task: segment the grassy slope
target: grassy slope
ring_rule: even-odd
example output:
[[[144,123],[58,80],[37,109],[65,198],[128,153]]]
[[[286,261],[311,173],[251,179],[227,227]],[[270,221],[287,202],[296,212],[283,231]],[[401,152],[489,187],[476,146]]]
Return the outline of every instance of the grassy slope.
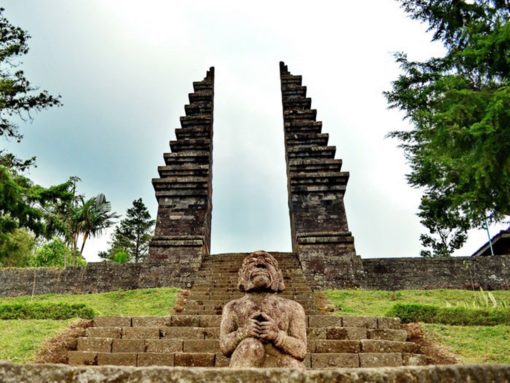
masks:
[[[480,301],[482,294],[476,291],[456,290],[407,290],[393,292],[357,290],[327,290],[326,294],[339,311],[337,315],[383,316],[390,307],[397,303],[419,303],[443,306],[448,304],[472,306],[475,302]],[[424,324],[424,328],[432,337],[458,356],[465,363],[510,363],[510,326],[452,326],[436,324]],[[499,303],[505,302],[510,307],[510,291],[496,291],[492,293]]]
[[[105,316],[164,316],[169,314],[170,308],[174,305],[178,289],[166,288],[148,289],[128,291],[120,291],[97,294],[71,295],[44,295],[31,297],[27,296],[11,298],[0,298],[0,303],[49,302],[82,303],[86,304],[97,311],[98,315]],[[18,363],[23,363],[31,360],[44,340],[55,335],[66,328],[72,320],[63,321],[47,320],[0,320],[0,360],[7,360]]]

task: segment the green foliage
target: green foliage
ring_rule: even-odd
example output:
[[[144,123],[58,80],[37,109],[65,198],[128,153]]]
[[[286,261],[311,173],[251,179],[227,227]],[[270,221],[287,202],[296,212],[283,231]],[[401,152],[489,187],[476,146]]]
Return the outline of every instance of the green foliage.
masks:
[[[443,42],[446,49],[446,56],[422,62],[410,61],[404,53],[397,53],[396,58],[403,72],[393,84],[393,89],[385,94],[391,107],[402,109],[413,128],[409,131],[394,131],[389,135],[399,139],[411,166],[408,181],[412,186],[425,189],[420,210],[420,218],[431,234],[421,238],[424,245],[433,249],[428,255],[444,255],[459,247],[465,241],[465,228],[480,227],[487,217],[491,221],[500,221],[510,214],[510,60],[508,54],[510,50],[510,7],[507,0],[476,0],[469,2],[450,0],[401,0],[404,9],[412,18],[428,23],[433,39]],[[441,218],[441,209],[447,213]]]
[[[42,235],[50,238],[57,230],[58,226],[58,221],[52,211],[53,207],[70,199],[72,196],[70,189],[72,185],[71,181],[67,182],[47,188],[35,184],[25,176],[13,173],[12,171],[4,166],[0,166],[0,233],[6,233],[11,232],[19,228],[26,228],[30,230],[37,236]]]
[[[86,266],[86,262],[80,255],[75,253],[59,238],[55,238],[37,249],[33,257],[30,262],[30,266],[35,267],[64,267],[65,265],[78,266]]]
[[[17,229],[12,232],[4,233],[0,233],[0,267],[24,267],[30,265],[32,258],[33,251],[35,247],[35,240],[34,235],[23,229]]]
[[[127,263],[129,260],[129,255],[126,250],[122,249],[116,249],[111,259],[113,262],[121,264]]]
[[[151,232],[155,221],[151,219],[150,213],[141,198],[133,201],[133,206],[127,210],[126,216],[115,229],[110,246],[107,252],[102,252],[98,255],[105,259],[116,260],[123,259],[120,255],[124,253],[128,254],[128,260],[137,263],[145,259],[148,253],[148,245],[152,236]]]
[[[73,318],[92,319],[96,316],[94,310],[84,304],[52,303],[26,303],[0,304],[0,319],[3,320],[26,319],[40,319],[63,320]]]
[[[25,77],[23,71],[19,69],[19,61],[20,57],[28,53],[28,47],[27,42],[30,37],[27,32],[18,27],[12,25],[3,14],[4,9],[0,7],[0,136],[15,138],[19,141],[22,137],[18,130],[18,128],[9,118],[13,116],[17,116],[24,120],[31,117],[30,113],[33,111],[39,111],[49,107],[60,105],[59,98],[51,95],[46,91],[38,91]]]
[[[504,309],[472,309],[464,307],[442,307],[430,305],[416,304],[395,304],[387,313],[388,316],[395,316],[399,318],[405,323],[415,322],[436,323],[455,325],[487,325],[510,324],[510,310]]]

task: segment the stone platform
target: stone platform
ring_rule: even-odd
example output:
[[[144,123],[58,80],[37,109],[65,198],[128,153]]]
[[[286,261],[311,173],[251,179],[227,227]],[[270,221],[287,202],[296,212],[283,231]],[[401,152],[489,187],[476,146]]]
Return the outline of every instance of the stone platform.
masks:
[[[510,381],[510,365],[470,365],[382,368],[341,369],[319,370],[257,369],[229,369],[150,367],[144,368],[122,367],[81,367],[61,365],[18,365],[0,362],[0,382],[5,383],[104,383],[108,382],[123,383],[140,383],[144,382],[159,383],[190,383],[197,382],[220,383],[248,382],[253,383],[265,382],[270,383],[318,383],[331,382],[354,383],[380,383],[384,382],[393,383],[401,382],[416,383],[427,383],[446,382],[453,383],[476,382],[492,382],[497,383]]]
[[[219,346],[219,329],[222,308],[225,303],[242,295],[237,288],[237,274],[245,254],[224,254],[207,257],[195,277],[195,282],[182,307],[175,306],[173,315],[166,317],[99,317],[94,322],[94,326],[87,329],[86,337],[78,339],[78,350],[69,352],[69,365],[113,365],[146,366],[156,365],[198,367],[227,367],[230,360],[221,354]],[[305,361],[305,367],[315,369],[341,367],[390,367],[426,364],[426,358],[420,354],[418,344],[406,341],[407,333],[401,329],[398,318],[343,317],[322,314],[315,302],[314,295],[305,278],[297,256],[292,253],[273,253],[283,271],[286,288],[281,295],[299,302],[305,309],[307,316],[308,355]]]

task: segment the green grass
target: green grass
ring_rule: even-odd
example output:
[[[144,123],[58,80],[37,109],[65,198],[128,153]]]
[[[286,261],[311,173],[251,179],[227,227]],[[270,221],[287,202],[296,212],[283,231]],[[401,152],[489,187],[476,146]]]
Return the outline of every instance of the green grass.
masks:
[[[395,303],[411,303],[428,304],[446,307],[450,305],[472,306],[474,302],[480,301],[480,297],[484,293],[477,291],[436,289],[438,290],[406,290],[390,292],[386,291],[354,290],[326,290],[325,293],[338,310],[338,315],[383,316]],[[499,303],[505,303],[510,307],[510,291],[492,291],[491,293]]]
[[[16,363],[25,363],[31,360],[35,355],[38,349],[46,338],[52,337],[66,328],[74,320],[0,320],[0,360],[7,360]]]
[[[171,288],[160,288],[158,289],[148,289],[112,292],[96,294],[71,295],[55,294],[30,297],[26,296],[9,298],[0,298],[0,304],[11,304],[32,302],[49,303],[82,303],[95,310],[99,316],[166,316],[175,302],[179,289]],[[72,320],[0,320],[0,360],[6,360],[16,363],[25,363],[31,361],[38,349],[45,340],[54,336],[69,326]]]
[[[10,298],[0,298],[0,304],[26,303],[29,302],[52,303],[82,303],[95,310],[98,316],[163,316],[168,315],[171,307],[175,304],[175,300],[179,289],[171,288],[159,288],[157,289],[146,289],[108,292],[106,293],[73,295],[59,294],[14,297]]]
[[[503,325],[493,326],[455,326],[435,324],[423,324],[424,328],[433,338],[459,357],[463,363],[510,363],[510,326]]]

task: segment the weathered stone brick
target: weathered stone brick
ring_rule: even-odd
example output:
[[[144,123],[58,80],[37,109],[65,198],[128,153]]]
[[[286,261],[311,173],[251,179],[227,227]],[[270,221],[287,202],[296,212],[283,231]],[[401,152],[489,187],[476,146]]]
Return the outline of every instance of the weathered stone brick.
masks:
[[[111,352],[112,338],[79,338],[77,344],[77,350],[80,351],[103,352]]]
[[[417,354],[406,353],[402,353],[403,365],[408,366],[424,366],[428,364],[428,360],[426,356],[425,355]]]
[[[308,326],[311,327],[326,327],[335,326],[342,327],[342,317],[335,316],[331,315],[332,316],[324,315],[310,315],[308,318]]]
[[[383,340],[405,342],[407,338],[407,331],[403,330],[383,329],[368,329],[368,339]]]
[[[213,367],[215,362],[215,353],[175,353],[174,364],[175,366],[192,367]]]
[[[330,354],[313,353],[311,356],[311,366],[313,369],[328,368],[334,367],[347,368],[356,368],[360,366],[359,354],[346,353],[344,354]]]
[[[124,339],[160,339],[160,329],[151,327],[132,327],[130,328],[123,328],[122,337]]]
[[[114,339],[112,343],[112,352],[128,352],[132,353],[143,352],[145,351],[145,340],[141,339]]]
[[[97,352],[72,351],[68,351],[68,364],[73,365],[93,365],[97,364]]]
[[[419,347],[416,343],[410,342],[402,342],[379,340],[361,340],[362,347],[362,351],[369,353],[400,353],[404,352],[409,353],[416,353],[419,351]]]
[[[195,315],[174,315],[172,316],[171,317],[171,326],[196,327],[200,327],[200,317]]]
[[[161,334],[163,338],[169,338],[190,339],[204,339],[205,335],[203,329],[199,327],[167,327],[161,330]]]
[[[219,340],[184,340],[183,345],[183,352],[213,352],[215,353],[220,352]]]
[[[315,340],[315,348],[314,352],[319,353],[355,353],[360,352],[361,346],[359,341],[347,340]]]
[[[345,316],[347,317],[343,317],[343,326],[346,327],[354,327],[363,328],[361,327],[373,329],[377,328],[377,318],[373,317],[363,317]]]
[[[88,337],[109,338],[121,338],[121,330],[123,330],[119,327],[91,327],[86,329],[86,336]]]
[[[403,365],[402,356],[400,353],[359,353],[360,361],[360,367],[398,367]]]
[[[378,325],[377,329],[400,329],[401,327],[401,322],[399,318],[385,317],[378,317],[377,319]]]
[[[164,317],[133,317],[132,320],[132,326],[135,327],[162,327],[166,326],[166,318]]]
[[[203,315],[201,316],[200,317],[200,324],[198,324],[202,327],[219,327],[220,325],[221,319],[221,315]]]
[[[94,320],[94,326],[97,327],[130,327],[131,325],[131,317],[96,317]]]
[[[183,352],[183,341],[179,339],[155,339],[153,340],[146,340],[145,343],[147,352],[158,353],[166,353]]]
[[[139,353],[137,357],[137,366],[174,366],[174,354],[170,353],[169,354],[161,353],[153,353],[148,352],[144,353]]]
[[[137,360],[137,353],[98,353],[97,364],[100,365],[106,365],[127,366],[136,366]]]

